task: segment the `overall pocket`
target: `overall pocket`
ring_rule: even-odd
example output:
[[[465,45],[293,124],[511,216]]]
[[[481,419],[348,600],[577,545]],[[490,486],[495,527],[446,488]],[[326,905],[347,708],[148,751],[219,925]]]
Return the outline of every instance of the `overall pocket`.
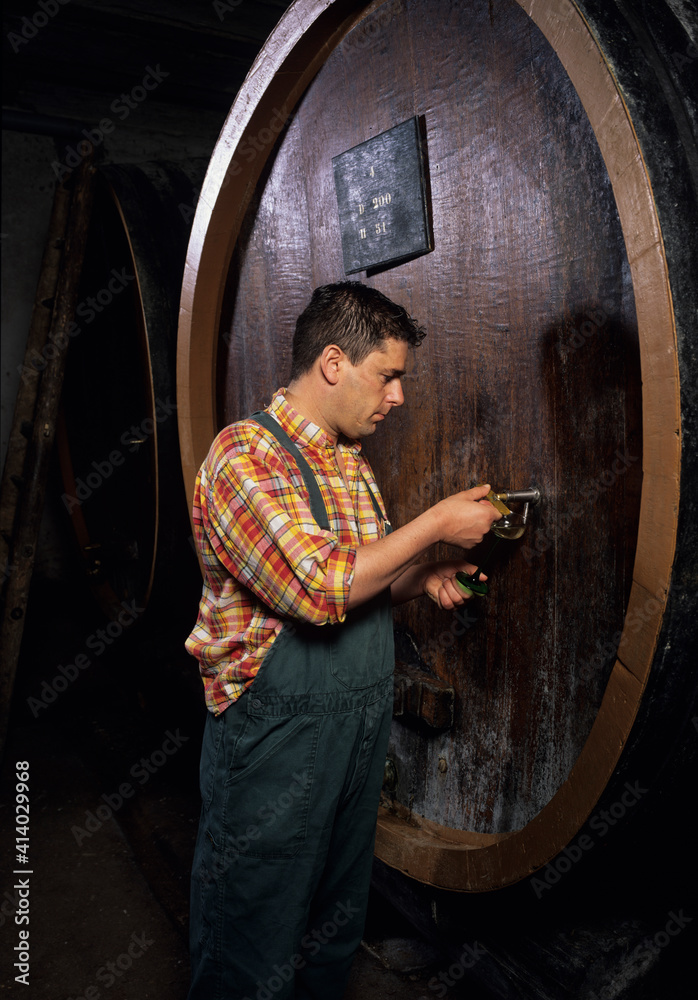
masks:
[[[371,687],[392,674],[394,667],[394,653],[392,608],[388,591],[348,613],[345,623],[333,627],[331,640],[327,643],[331,674],[344,689],[355,690]]]
[[[229,772],[225,789],[225,826],[224,853],[229,862],[241,856],[253,858],[291,858],[297,855],[306,840],[308,815],[321,718],[306,715],[270,718],[251,715],[237,745],[233,767]]]

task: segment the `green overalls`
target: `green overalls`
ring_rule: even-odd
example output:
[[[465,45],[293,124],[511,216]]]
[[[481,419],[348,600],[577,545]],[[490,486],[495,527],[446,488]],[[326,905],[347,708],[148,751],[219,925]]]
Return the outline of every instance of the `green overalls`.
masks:
[[[220,716],[207,716],[201,759],[202,814],[193,865],[191,919],[192,983],[188,1000],[340,1000],[364,926],[373,853],[377,811],[392,713],[394,656],[391,600],[389,590],[349,613],[341,625],[314,626],[286,621],[250,688]],[[267,428],[288,451],[303,475],[314,519],[326,530],[330,525],[317,482],[297,447],[269,413],[256,413],[252,417]],[[380,520],[384,517],[372,492],[373,505]]]

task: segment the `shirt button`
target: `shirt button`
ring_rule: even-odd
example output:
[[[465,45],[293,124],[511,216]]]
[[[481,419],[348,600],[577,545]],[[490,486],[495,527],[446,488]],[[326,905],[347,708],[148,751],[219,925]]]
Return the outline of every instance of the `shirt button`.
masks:
[[[262,706],[262,702],[260,699],[256,698],[254,699],[253,699],[251,704],[253,709],[260,709]]]

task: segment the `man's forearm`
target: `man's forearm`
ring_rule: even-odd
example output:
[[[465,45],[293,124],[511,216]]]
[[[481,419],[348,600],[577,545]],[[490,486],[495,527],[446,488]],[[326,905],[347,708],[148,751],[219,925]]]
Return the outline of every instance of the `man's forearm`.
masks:
[[[492,505],[483,501],[490,487],[486,484],[449,497],[433,506],[406,525],[377,541],[358,548],[347,608],[351,609],[363,603],[393,584],[406,574],[396,588],[397,602],[417,596],[419,585],[417,572],[405,574],[436,542],[444,542],[467,550],[479,542],[500,515]]]
[[[398,605],[425,595],[425,581],[430,569],[434,564],[420,562],[410,566],[402,572],[391,585],[391,596],[393,605]]]
[[[409,523],[377,541],[360,547],[357,551],[354,572],[347,608],[351,609],[363,603],[393,584],[431,547],[440,540],[437,520],[429,509]],[[402,595],[397,602],[410,599]]]

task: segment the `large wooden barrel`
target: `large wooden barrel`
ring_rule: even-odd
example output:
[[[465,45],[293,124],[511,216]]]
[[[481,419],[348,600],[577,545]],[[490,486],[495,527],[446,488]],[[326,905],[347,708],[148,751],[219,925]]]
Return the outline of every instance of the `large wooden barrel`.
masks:
[[[195,161],[182,165],[159,163],[102,166],[99,173],[77,308],[70,335],[58,439],[64,487],[61,503],[71,520],[91,587],[107,616],[124,622],[126,608],[132,621],[155,602],[171,606],[186,589],[186,569],[195,572],[195,560],[188,539],[186,505],[180,469],[175,378],[175,352],[179,295],[191,220],[191,205],[202,164]]]
[[[188,491],[217,429],[265,404],[288,377],[293,324],[315,286],[345,277],[332,158],[416,115],[424,137],[434,250],[408,261],[358,275],[408,308],[429,330],[405,386],[407,401],[365,446],[397,526],[442,497],[483,479],[503,488],[539,487],[542,495],[525,536],[492,569],[491,595],[461,616],[444,614],[427,602],[396,610],[400,714],[394,719],[385,798],[379,813],[376,854],[386,865],[431,886],[468,893],[499,888],[531,876],[578,836],[603,803],[616,802],[630,779],[650,786],[688,732],[696,684],[688,665],[694,607],[696,370],[690,340],[695,308],[696,157],[687,86],[672,52],[692,58],[688,34],[668,7],[647,21],[596,0],[393,0],[368,4],[354,0],[297,0],[271,35],[236,100],[214,151],[197,211],[185,269],[178,347],[178,398],[183,469]]]

